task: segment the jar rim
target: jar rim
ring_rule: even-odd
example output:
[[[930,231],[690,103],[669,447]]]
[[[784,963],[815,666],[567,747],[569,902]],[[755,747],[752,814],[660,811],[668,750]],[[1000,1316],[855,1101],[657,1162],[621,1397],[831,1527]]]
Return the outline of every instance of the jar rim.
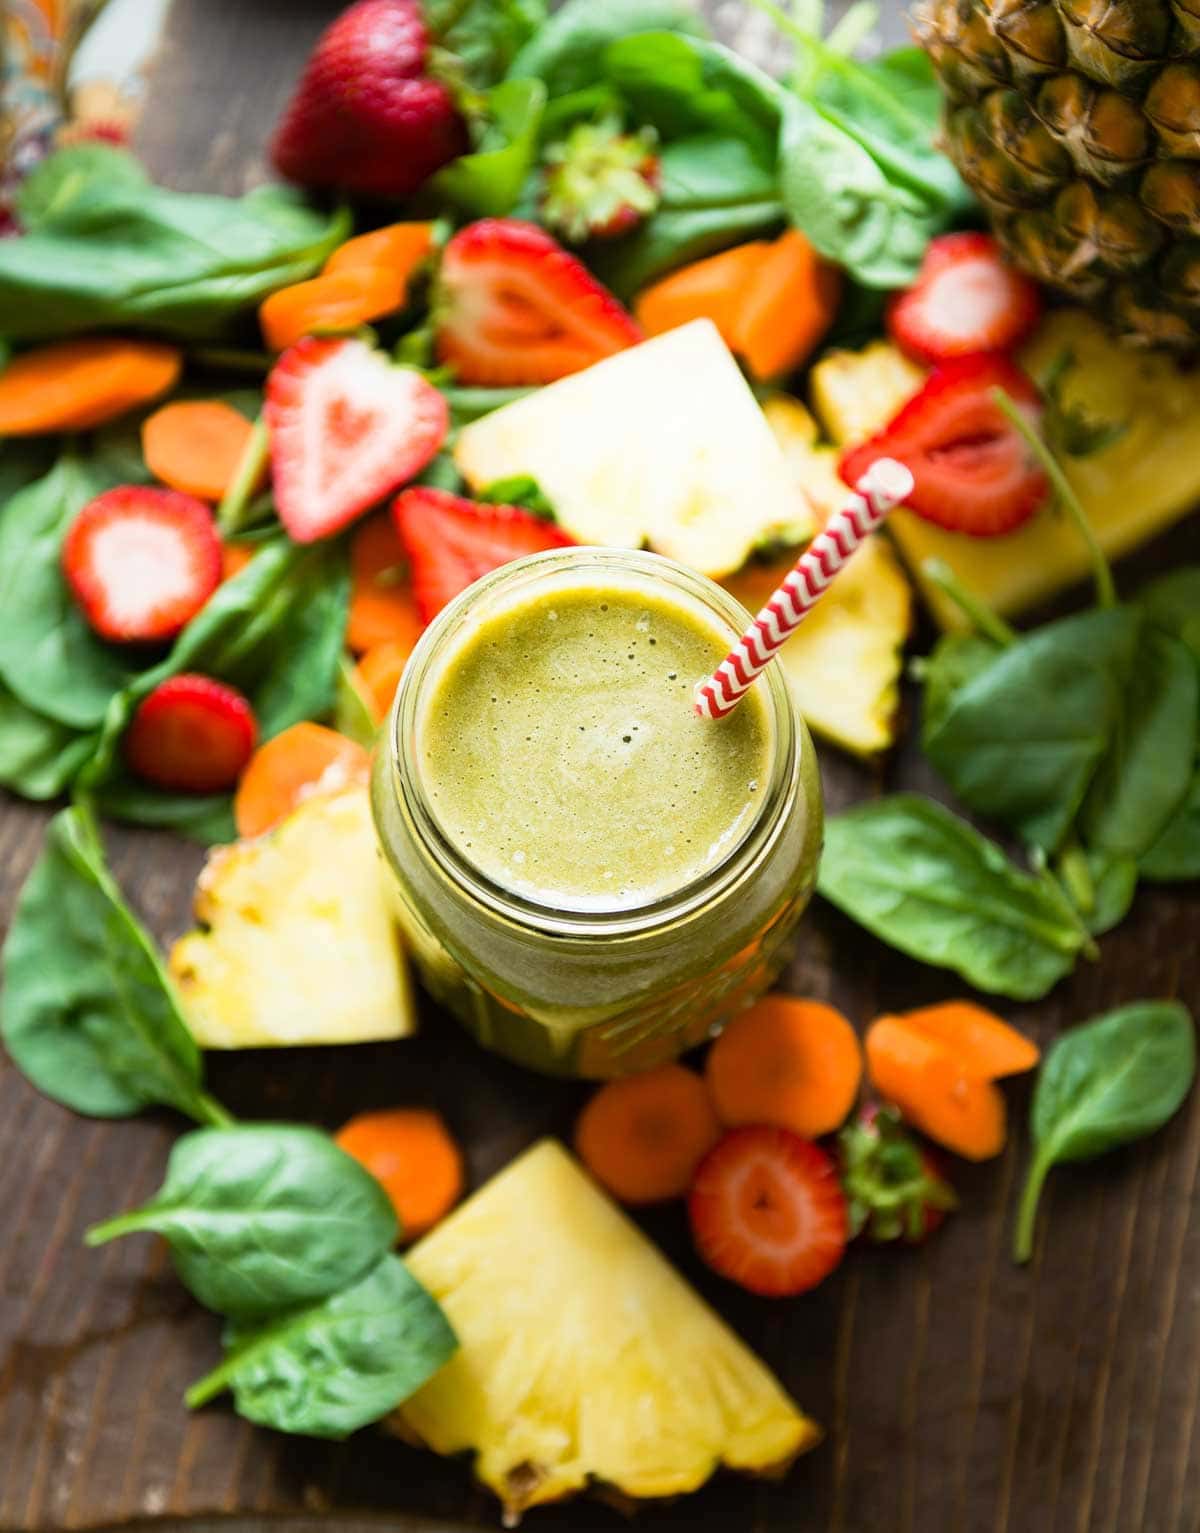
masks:
[[[443,876],[494,915],[543,936],[581,937],[632,935],[674,923],[705,907],[739,880],[769,849],[800,784],[801,751],[811,748],[795,717],[795,705],[780,666],[768,666],[754,685],[763,688],[770,733],[768,786],[743,834],[722,860],[669,892],[641,903],[592,908],[565,907],[519,893],[490,878],[449,839],[429,805],[416,759],[417,726],[424,694],[445,645],[460,636],[462,623],[548,575],[610,572],[659,580],[699,602],[734,639],[743,632],[751,616],[731,594],[706,577],[660,554],[625,548],[585,546],[536,553],[511,562],[481,578],[450,602],[425,630],[408,661],[388,719],[387,739],[391,782],[401,806]]]

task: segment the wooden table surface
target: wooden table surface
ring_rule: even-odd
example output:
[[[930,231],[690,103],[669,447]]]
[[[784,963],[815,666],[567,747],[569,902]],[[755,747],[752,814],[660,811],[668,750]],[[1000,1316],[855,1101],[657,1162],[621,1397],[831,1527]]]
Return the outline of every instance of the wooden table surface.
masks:
[[[1001,1162],[954,1170],[963,1209],[927,1249],[853,1252],[835,1278],[805,1299],[771,1304],[739,1295],[699,1270],[677,1208],[647,1221],[654,1234],[828,1430],[826,1442],[778,1486],[723,1479],[698,1496],[642,1513],[642,1528],[811,1533],[1194,1533],[1200,1526],[1200,1457],[1196,1441],[1200,1370],[1200,1219],[1192,1208],[1200,1155],[1200,1095],[1149,1144],[1050,1177],[1034,1262],[1019,1270],[1008,1256],[1015,1191],[1023,1165],[1027,1086],[1009,1092],[1014,1131]],[[89,1223],[144,1198],[157,1186],[178,1121],[153,1113],[133,1122],[90,1123],[41,1098],[0,1057],[0,1529],[97,1528],[146,1517],[250,1528],[276,1513],[291,1530],[379,1526],[414,1533],[496,1526],[497,1509],[461,1469],[367,1432],[339,1446],[252,1430],[222,1406],[188,1416],[180,1395],[217,1357],[217,1323],[188,1300],[154,1241],[136,1238],[84,1253],[80,1234]],[[358,1108],[402,1101],[436,1102],[468,1145],[476,1183],[541,1132],[566,1130],[581,1093],[488,1060],[430,1010],[418,1043],[214,1059],[213,1087],[238,1115],[306,1118],[333,1126]],[[237,191],[264,177],[263,142],[306,50],[337,0],[177,0],[157,65],[140,148],[156,175],[182,188]],[[1200,1012],[1200,889],[1178,886],[1171,892],[1143,888],[1126,923],[1102,942],[1103,954],[1040,1005],[1012,1008],[1013,1019],[1046,1043],[1065,1025],[1137,996],[1177,996]],[[961,991],[954,979],[897,958],[820,903],[807,920],[789,988],[830,999],[857,1020]],[[110,840],[117,876],[160,938],[183,930],[200,853],[170,837],[115,831]],[[821,755],[831,808],[888,786],[934,787],[911,747],[876,775],[825,748]],[[0,924],[38,850],[44,814],[12,800],[0,805]],[[1122,569],[1123,583],[1200,556],[1200,518],[1194,518]],[[554,1533],[622,1528],[619,1514],[593,1502],[531,1514],[529,1527]],[[736,25],[737,5],[713,4],[719,26]]]

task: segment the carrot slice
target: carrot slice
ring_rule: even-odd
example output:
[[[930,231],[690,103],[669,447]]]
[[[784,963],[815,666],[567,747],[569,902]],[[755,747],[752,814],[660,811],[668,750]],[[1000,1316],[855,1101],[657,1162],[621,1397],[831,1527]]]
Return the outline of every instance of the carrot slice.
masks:
[[[759,270],[772,248],[768,241],[754,241],[690,263],[649,286],[635,299],[633,307],[636,318],[648,336],[658,335],[701,317],[712,320],[725,341],[733,350],[744,292],[757,280]]]
[[[404,303],[405,287],[404,279],[384,266],[356,266],[329,273],[279,289],[265,299],[259,307],[260,324],[266,345],[273,351],[282,351],[306,335],[350,330],[398,309]]]
[[[162,343],[113,337],[95,337],[59,342],[19,354],[0,373],[0,436],[29,435],[90,428],[116,417],[167,392],[177,381],[183,361],[179,349]]]
[[[636,1206],[681,1196],[688,1190],[698,1165],[719,1140],[721,1130],[702,1078],[682,1065],[670,1064],[652,1071],[609,1082],[590,1099],[576,1124],[575,1149],[597,1180],[622,1202]]]
[[[230,405],[219,400],[178,401],[163,405],[144,420],[141,433],[142,449],[147,466],[156,479],[176,490],[214,503],[221,499],[240,462],[253,428],[252,422]]]
[[[238,784],[234,800],[235,823],[240,837],[255,837],[274,827],[313,792],[332,791],[354,782],[367,780],[371,761],[364,747],[335,731],[310,722],[300,722],[272,738],[254,752]]]
[[[712,1046],[706,1064],[706,1078],[719,1116],[726,1125],[767,1124],[784,1128],[804,1138],[817,1138],[839,1127],[851,1110],[858,1095],[862,1074],[862,1053],[855,1030],[842,1014],[822,1002],[770,994],[734,1018]]]
[[[1024,1073],[1034,1068],[1040,1060],[1040,1050],[1036,1043],[993,1013],[969,1001],[958,1000],[901,1014],[897,1020],[943,1043],[973,1073],[986,1080]]]
[[[464,1181],[463,1158],[458,1145],[438,1113],[420,1109],[395,1109],[364,1113],[350,1120],[335,1136],[337,1144],[375,1176],[389,1196],[401,1224],[403,1237],[410,1240],[428,1230],[449,1212],[461,1195]]]
[[[380,725],[389,712],[407,662],[412,652],[413,644],[395,641],[386,641],[369,650],[362,656],[355,670],[356,681],[361,692],[369,704],[374,722]]]
[[[222,545],[222,582],[232,579],[244,569],[254,557],[255,549],[250,545],[242,543],[230,543]]]
[[[905,1119],[931,1139],[969,1160],[980,1161],[999,1155],[1006,1139],[1005,1100],[996,1086],[974,1074],[941,1041],[893,1016],[882,1016],[870,1025],[865,1040],[869,1076],[879,1095],[896,1106]]]
[[[432,253],[434,242],[434,224],[427,222],[401,222],[349,239],[336,249],[326,261],[323,270],[327,273],[365,266],[382,266],[392,271],[406,284],[419,265]]]
[[[732,345],[756,379],[765,380],[793,371],[807,358],[834,319],[841,294],[841,276],[837,267],[821,258],[803,234],[791,229],[774,242],[748,282],[736,292]]]
[[[355,532],[350,547],[352,590],[346,638],[347,646],[357,654],[387,642],[407,644],[410,651],[423,629],[408,576],[407,555],[390,516],[384,511],[366,519]]]

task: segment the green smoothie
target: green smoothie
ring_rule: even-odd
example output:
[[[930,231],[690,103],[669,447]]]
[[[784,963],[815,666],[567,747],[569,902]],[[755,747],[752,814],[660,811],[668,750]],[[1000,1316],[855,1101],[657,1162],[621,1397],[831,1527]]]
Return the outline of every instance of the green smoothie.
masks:
[[[373,804],[382,849],[395,875],[398,917],[423,984],[486,1046],[538,1070],[601,1078],[652,1067],[703,1041],[766,988],[787,960],[790,936],[814,886],[823,823],[816,757],[779,668],[769,667],[729,717],[711,722],[694,715],[693,686],[722,660],[747,623],[747,613],[719,586],[665,559],[628,549],[578,548],[531,556],[488,574],[442,612],[424,635],[406,669],[373,776]]]
[[[574,910],[627,909],[659,901],[726,860],[755,816],[770,766],[768,717],[760,696],[752,694],[726,719],[711,722],[696,717],[693,685],[728,653],[728,637],[700,612],[639,589],[582,587],[526,596],[464,632],[460,643],[448,649],[419,721],[419,769],[433,815],[447,837],[489,880],[539,903]]]

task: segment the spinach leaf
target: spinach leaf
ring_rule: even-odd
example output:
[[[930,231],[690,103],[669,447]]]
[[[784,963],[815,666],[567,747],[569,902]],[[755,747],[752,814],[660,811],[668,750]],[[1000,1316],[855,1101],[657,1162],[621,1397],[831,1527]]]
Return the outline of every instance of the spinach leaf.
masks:
[[[85,806],[60,811],[48,826],[45,847],[18,900],[3,956],[4,991],[0,1033],[14,1062],[39,1090],[76,1111],[99,1117],[125,1116],[153,1104],[169,1105],[202,1123],[227,1123],[228,1115],[203,1091],[200,1057],[151,938],[126,906],[108,870],[96,823]]]
[[[1090,886],[1090,899],[1080,913],[1089,931],[1095,936],[1102,935],[1120,924],[1131,907],[1138,881],[1138,864],[1133,858],[1089,848],[1082,853]]]
[[[333,706],[338,668],[343,652],[349,597],[349,569],[345,548],[336,542],[297,546],[281,536],[263,544],[249,565],[221,587],[180,635],[163,662],[139,675],[112,698],[93,757],[81,773],[78,782],[109,815],[179,829],[202,837],[220,829],[227,840],[231,826],[225,798],[168,793],[138,782],[123,771],[119,750],[121,738],[138,704],[165,679],[192,670],[233,684],[250,699],[264,740],[297,722],[325,715]]]
[[[0,439],[0,519],[4,518],[4,507],[20,490],[48,473],[53,465],[57,450],[56,439],[44,437]]]
[[[148,1204],[89,1229],[85,1242],[92,1247],[134,1232],[153,1232],[168,1240],[179,1278],[200,1303],[220,1313],[246,1318],[324,1298],[363,1277],[394,1244],[400,1233],[391,1204],[380,1183],[324,1133],[304,1125],[264,1124],[199,1129],[178,1140],[171,1153],[163,1187]]]
[[[859,805],[828,820],[817,889],[828,900],[888,944],[928,964],[952,969],[980,990],[1024,1000],[1039,998],[1072,969],[1087,936],[1051,880],[1035,878],[1012,865],[998,847],[939,804],[917,795],[899,794]]]
[[[527,387],[494,388],[479,386],[461,386],[450,384],[437,385],[445,397],[450,411],[452,429],[456,431],[465,425],[519,399],[526,397],[534,391]]]
[[[1175,1114],[1190,1090],[1196,1070],[1195,1026],[1186,1008],[1178,1003],[1144,1001],[1124,1007],[1062,1035],[1044,1056],[1030,1112],[1034,1152],[1020,1202],[1015,1237],[1015,1260],[1026,1261],[1031,1256],[1037,1207],[1045,1177],[1054,1164],[1087,1160],[1153,1133]]]
[[[1183,643],[1162,630],[1146,626],[1140,635],[1133,670],[1122,687],[1111,739],[1081,812],[1080,826],[1087,844],[1112,854],[1135,858],[1148,851],[1185,797],[1191,779],[1200,719],[1200,667]]]
[[[64,208],[92,182],[98,180],[144,188],[149,184],[146,172],[135,156],[123,149],[97,142],[75,144],[63,147],[40,162],[21,183],[16,196],[16,208],[21,227],[27,231],[36,229]]]
[[[216,338],[227,332],[235,318],[278,287],[310,276],[351,228],[347,212],[318,213],[290,190],[275,186],[258,189],[239,199],[174,192],[132,179],[126,168],[117,173],[108,158],[83,162],[75,155],[66,173],[60,171],[53,156],[43,169],[48,196],[34,191],[35,221],[28,233],[0,244],[0,332],[14,339],[43,339],[106,327],[140,328],[188,339]]]
[[[968,807],[1001,822],[1029,843],[1052,853],[1062,842],[1111,743],[1130,681],[1140,636],[1140,619],[1129,608],[1092,611],[1043,626],[1000,651],[993,662],[975,674],[925,727],[923,742],[927,757]]]
[[[127,657],[94,636],[67,587],[61,571],[61,545],[67,529],[79,510],[92,498],[117,482],[105,461],[65,454],[46,476],[14,495],[0,519],[0,678],[26,706],[55,721],[81,730],[99,725],[114,694],[127,684],[132,673]]]
[[[443,49],[454,55],[468,82],[477,89],[491,86],[506,74],[518,52],[544,26],[546,14],[544,0],[464,0],[426,0],[422,7],[427,23]]]
[[[779,189],[789,219],[823,255],[843,266],[856,281],[870,288],[903,287],[912,281],[931,238],[945,227],[946,213],[906,181],[891,181],[888,169],[849,131],[811,101],[792,95],[787,102],[780,142]]]
[[[36,712],[18,699],[0,682],[0,784],[30,799],[43,800],[54,798],[65,790],[94,749],[96,737],[73,729]]]
[[[503,82],[488,93],[485,101],[486,125],[473,152],[458,158],[438,173],[433,182],[433,191],[475,217],[502,216],[512,211],[535,161],[538,143],[538,130],[546,100],[546,88],[540,80],[513,80]]]
[[[1200,661],[1200,566],[1184,566],[1142,587],[1136,598],[1137,605],[1146,613],[1148,621],[1181,640]]]
[[[1158,838],[1139,860],[1139,871],[1143,877],[1154,882],[1166,882],[1200,879],[1200,762],[1198,760],[1185,798],[1176,813],[1163,829]]]
[[[459,1343],[439,1305],[396,1256],[389,1254],[351,1287],[313,1305],[254,1324],[231,1324],[226,1333],[226,1360],[187,1392],[187,1404],[194,1408],[231,1389],[240,1415],[258,1424],[286,1432],[339,1439],[387,1414],[422,1386],[453,1354]]]
[[[939,732],[960,691],[988,668],[1001,653],[1003,646],[981,634],[946,634],[940,638],[930,656],[914,664],[923,685],[922,710],[922,746],[928,753],[928,740]]]
[[[595,83],[598,61],[609,43],[640,33],[664,31],[702,37],[708,32],[690,0],[605,0],[601,5],[592,0],[569,0],[546,21],[514,59],[509,71],[510,78],[536,78],[544,81],[552,98],[583,89]]]
[[[362,689],[352,657],[344,655],[339,665],[339,672],[332,726],[339,732],[370,750],[376,743],[379,732],[374,720],[373,705]]]

